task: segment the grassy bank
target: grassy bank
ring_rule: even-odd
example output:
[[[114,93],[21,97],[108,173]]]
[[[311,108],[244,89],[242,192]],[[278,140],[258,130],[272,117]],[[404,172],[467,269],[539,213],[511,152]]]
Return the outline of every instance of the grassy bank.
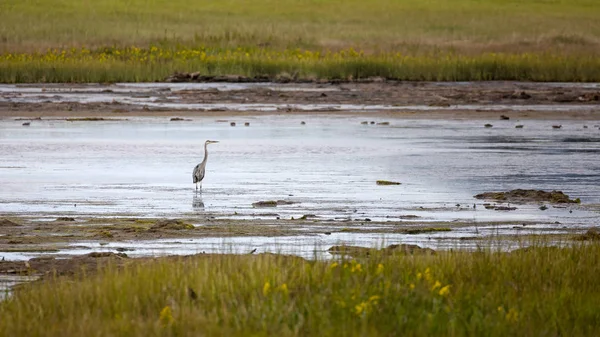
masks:
[[[600,271],[600,245],[576,245],[567,249],[540,247],[508,254],[491,252],[451,252],[419,256],[382,256],[333,262],[308,262],[299,258],[270,255],[250,256],[201,256],[130,264],[124,268],[108,268],[95,275],[76,279],[57,279],[25,287],[9,300],[0,304],[0,336],[109,336],[121,335],[134,336],[173,335],[182,336],[315,335],[380,336],[399,335],[426,336],[437,335],[518,336],[541,335],[591,336],[600,333],[600,293],[597,289],[597,276]]]
[[[91,51],[87,49],[53,50],[42,53],[0,55],[0,81],[8,83],[51,82],[127,82],[160,81],[177,72],[198,72],[203,75],[237,75],[289,80],[308,79],[316,80],[321,79],[353,80],[379,76],[391,79],[420,81],[516,80],[539,81],[600,81],[600,57],[588,56],[569,56],[549,54],[504,54],[490,53],[472,56],[449,53],[414,56],[397,53],[367,55],[363,52],[352,49],[335,52],[317,52],[298,50],[275,51],[253,48],[229,50],[204,48],[197,49],[153,47],[144,49],[136,48],[105,48]]]
[[[200,72],[206,75],[233,74],[251,76],[335,79],[353,79],[375,76],[404,80],[520,80],[549,81],[599,81],[600,7],[595,0],[551,1],[429,0],[322,1],[270,0],[244,1],[237,0],[190,3],[184,0],[75,1],[71,0],[7,0],[0,3],[0,82],[83,82],[152,81],[161,80],[175,72]]]

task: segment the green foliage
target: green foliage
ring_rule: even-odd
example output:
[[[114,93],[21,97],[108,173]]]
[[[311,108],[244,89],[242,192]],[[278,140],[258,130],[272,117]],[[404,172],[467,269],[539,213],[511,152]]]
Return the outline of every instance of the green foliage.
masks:
[[[424,336],[439,335],[476,335],[497,336],[520,335],[546,335],[591,336],[600,333],[600,313],[597,309],[600,297],[597,287],[597,276],[600,271],[600,244],[578,244],[565,249],[542,246],[505,253],[488,251],[468,252],[442,252],[435,255],[413,256],[398,255],[376,256],[357,260],[307,261],[299,258],[266,254],[255,256],[210,255],[132,263],[123,268],[108,267],[91,276],[80,276],[76,280],[60,278],[26,286],[0,305],[0,336],[68,336],[72,335],[99,336],[183,336],[216,335],[240,336],[257,335],[381,336],[398,335]]]

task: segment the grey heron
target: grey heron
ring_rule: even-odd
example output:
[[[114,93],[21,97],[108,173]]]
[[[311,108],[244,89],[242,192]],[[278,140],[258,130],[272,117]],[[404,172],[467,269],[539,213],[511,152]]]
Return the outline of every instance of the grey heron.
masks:
[[[198,183],[200,183],[200,190],[202,187],[202,181],[205,175],[205,170],[208,156],[207,147],[208,144],[218,143],[218,141],[207,140],[204,145],[204,158],[202,162],[197,165],[196,166],[193,171],[193,181],[196,185],[196,190],[198,190]]]

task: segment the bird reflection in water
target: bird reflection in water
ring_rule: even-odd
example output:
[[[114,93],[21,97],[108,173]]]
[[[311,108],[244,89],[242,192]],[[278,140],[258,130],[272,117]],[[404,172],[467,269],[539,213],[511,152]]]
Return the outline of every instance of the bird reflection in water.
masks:
[[[205,207],[202,197],[202,193],[199,193],[197,190],[194,194],[192,205],[193,209],[196,211],[204,211]]]

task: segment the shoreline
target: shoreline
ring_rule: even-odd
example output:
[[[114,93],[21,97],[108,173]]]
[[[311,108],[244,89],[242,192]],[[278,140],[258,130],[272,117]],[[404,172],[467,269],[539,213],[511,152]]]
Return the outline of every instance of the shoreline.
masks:
[[[262,116],[276,115],[283,116],[346,116],[383,117],[404,119],[543,120],[600,120],[600,84],[512,82],[492,82],[383,82],[327,84],[286,83],[144,83],[134,84],[126,83],[106,85],[96,84],[51,84],[5,85],[0,89],[0,118],[61,118],[88,117],[111,118],[144,117],[195,117]]]

